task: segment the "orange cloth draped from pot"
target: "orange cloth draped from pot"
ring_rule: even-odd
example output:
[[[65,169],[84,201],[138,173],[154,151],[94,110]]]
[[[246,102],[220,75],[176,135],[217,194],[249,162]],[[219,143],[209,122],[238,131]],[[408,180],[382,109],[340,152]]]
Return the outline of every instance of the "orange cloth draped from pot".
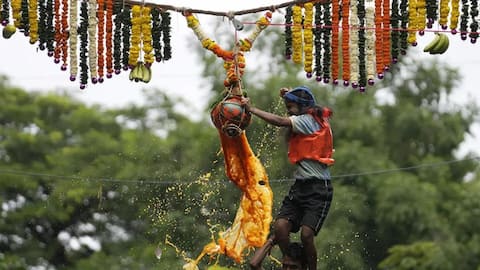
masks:
[[[219,233],[218,244],[214,241],[204,246],[202,253],[194,260],[191,260],[182,267],[186,270],[198,270],[197,265],[204,255],[224,254],[239,263],[243,261],[243,252],[246,248],[253,247],[261,247],[266,241],[269,231],[272,218],[272,202],[273,194],[269,185],[268,178],[265,169],[259,159],[253,154],[244,131],[238,136],[230,137],[218,129],[225,161],[225,167],[227,176],[243,193],[241,199],[240,206],[237,212],[232,226],[223,232]]]
[[[245,248],[250,247],[259,247],[263,245],[268,235],[272,218],[271,214],[272,210],[272,192],[268,181],[268,177],[262,164],[253,153],[244,132],[235,137],[230,137],[219,130],[220,138],[225,160],[226,173],[228,177],[243,193],[240,204],[233,225],[225,231],[220,233],[219,243],[221,252],[238,262],[242,261],[242,253]]]

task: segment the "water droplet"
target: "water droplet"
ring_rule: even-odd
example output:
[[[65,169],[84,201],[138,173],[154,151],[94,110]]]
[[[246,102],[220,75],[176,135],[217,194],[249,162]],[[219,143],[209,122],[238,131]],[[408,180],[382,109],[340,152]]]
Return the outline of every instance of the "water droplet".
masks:
[[[156,250],[155,251],[155,255],[158,260],[160,260],[162,255],[162,251],[161,247],[157,246]]]

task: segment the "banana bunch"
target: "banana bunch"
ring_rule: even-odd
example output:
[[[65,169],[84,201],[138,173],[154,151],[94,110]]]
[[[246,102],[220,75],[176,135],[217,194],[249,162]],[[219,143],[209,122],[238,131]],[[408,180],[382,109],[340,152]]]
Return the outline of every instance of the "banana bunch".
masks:
[[[147,67],[143,62],[139,61],[131,71],[130,70],[129,78],[131,81],[148,83],[151,79],[152,74],[151,71],[150,67]]]
[[[436,32],[435,35],[434,39],[428,44],[424,47],[423,51],[432,54],[442,54],[446,52],[446,51],[449,47],[449,39],[447,35],[443,33],[440,33]]]

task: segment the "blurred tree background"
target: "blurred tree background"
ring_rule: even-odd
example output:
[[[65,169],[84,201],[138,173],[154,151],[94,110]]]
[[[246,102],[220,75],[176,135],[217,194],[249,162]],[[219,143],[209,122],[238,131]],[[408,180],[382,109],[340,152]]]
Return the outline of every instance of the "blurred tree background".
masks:
[[[129,105],[117,110],[82,104],[67,94],[39,94],[18,89],[3,77],[0,81],[0,200],[2,204],[0,224],[0,269],[177,269],[181,269],[185,258],[195,258],[217,232],[231,225],[239,202],[240,192],[226,179],[217,131],[210,122],[208,107],[199,121],[177,112],[176,106],[190,106],[185,100],[171,98],[158,89],[145,89],[145,105]],[[283,60],[283,35],[279,29],[270,29],[256,41],[253,51],[246,55],[247,63],[244,86],[254,105],[273,112],[286,113],[277,91],[282,87],[306,84],[313,89],[319,104],[331,107],[335,111],[332,120],[336,163],[332,168],[335,191],[333,205],[324,227],[316,240],[321,269],[471,269],[480,270],[480,191],[479,158],[472,153],[459,157],[455,154],[474,121],[478,121],[478,104],[452,104],[448,98],[456,93],[460,78],[458,72],[439,61],[414,62],[406,55],[384,79],[363,93],[347,88],[321,84],[305,79],[301,68]],[[274,214],[291,183],[292,167],[288,164],[282,131],[254,118],[246,132],[252,148],[266,168],[274,194]],[[211,89],[212,102],[223,89],[224,72],[221,61],[207,51],[197,50],[202,63],[204,83]],[[222,256],[218,263],[231,269],[247,269],[247,265],[238,265]],[[278,266],[273,259],[266,258],[265,269],[274,269]],[[228,44],[220,32],[213,38],[221,44]],[[216,263],[203,259],[201,269]],[[278,248],[271,255],[279,258]]]

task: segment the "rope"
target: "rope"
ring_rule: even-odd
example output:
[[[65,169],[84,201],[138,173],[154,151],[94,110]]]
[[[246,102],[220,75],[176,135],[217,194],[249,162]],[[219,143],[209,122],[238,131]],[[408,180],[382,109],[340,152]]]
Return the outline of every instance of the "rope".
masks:
[[[326,3],[330,0],[319,0],[315,1],[309,0],[298,0],[294,1],[290,1],[276,5],[267,6],[244,10],[224,12],[214,11],[195,9],[182,7],[178,7],[171,5],[158,4],[147,2],[144,3],[151,7],[156,7],[165,10],[170,10],[184,14],[184,12],[194,13],[228,17],[228,15],[243,15],[261,12],[262,11],[274,11],[274,10],[286,7],[290,5],[299,5],[310,2]],[[133,0],[125,0],[126,3],[130,5],[137,5],[139,1]]]
[[[181,184],[193,184],[200,181],[187,181],[183,182],[173,181],[140,180],[122,179],[115,179],[106,177],[92,178],[77,176],[73,176],[57,175],[33,172],[27,172],[16,170],[0,169],[0,175],[15,175],[47,178],[51,180],[56,179],[56,180],[69,181],[74,180],[90,182],[127,183],[134,183],[140,185],[157,185],[159,186]],[[342,174],[334,176],[332,176],[332,179],[338,179],[356,177],[373,175],[397,173],[403,171],[409,171],[417,169],[432,167],[436,167],[475,160],[480,160],[480,156],[469,158],[436,162],[432,163],[424,163],[413,166],[390,169],[372,171],[353,173]],[[286,178],[284,179],[275,179],[268,181],[272,183],[292,182],[295,179]],[[212,180],[212,182],[221,183],[231,183],[223,179],[221,180]],[[28,180],[25,178],[15,180]]]

